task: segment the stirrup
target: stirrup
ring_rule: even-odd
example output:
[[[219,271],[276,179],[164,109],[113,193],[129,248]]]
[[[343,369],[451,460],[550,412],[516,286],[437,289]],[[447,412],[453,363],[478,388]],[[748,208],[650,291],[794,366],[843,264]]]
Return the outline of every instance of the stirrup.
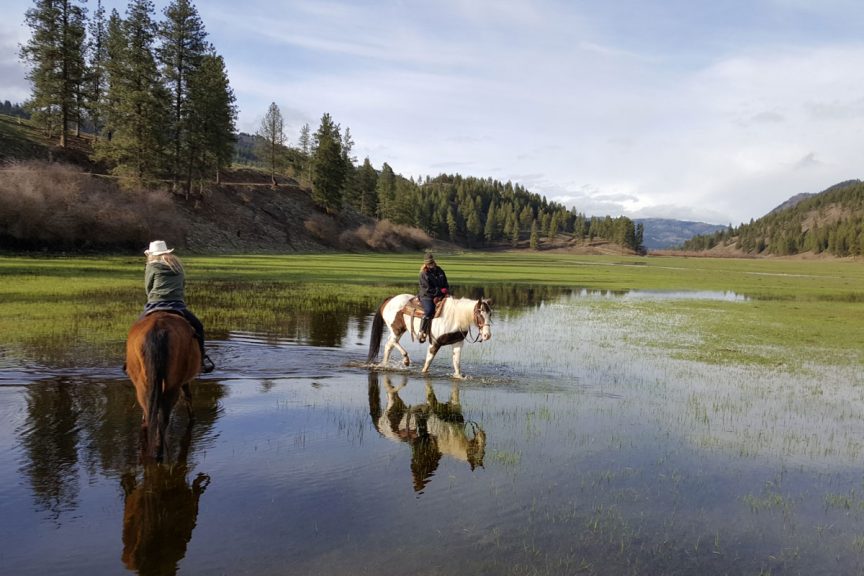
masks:
[[[420,332],[418,335],[418,342],[423,343],[426,341],[427,336],[426,332]]]
[[[201,373],[211,373],[215,369],[215,365],[209,355],[205,354],[202,358],[201,367]]]

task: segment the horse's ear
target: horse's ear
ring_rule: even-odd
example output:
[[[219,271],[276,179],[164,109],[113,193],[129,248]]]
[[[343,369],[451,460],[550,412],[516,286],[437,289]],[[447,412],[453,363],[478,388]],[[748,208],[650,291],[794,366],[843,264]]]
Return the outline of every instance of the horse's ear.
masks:
[[[490,299],[485,299],[483,300],[485,303],[491,307],[493,303],[493,301],[490,297]]]

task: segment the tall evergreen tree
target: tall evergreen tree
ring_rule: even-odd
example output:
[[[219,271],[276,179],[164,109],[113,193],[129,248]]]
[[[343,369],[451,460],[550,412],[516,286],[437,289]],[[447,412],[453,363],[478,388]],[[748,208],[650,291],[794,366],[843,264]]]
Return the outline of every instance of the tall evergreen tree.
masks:
[[[25,12],[25,21],[32,33],[30,38],[20,49],[19,56],[30,68],[27,77],[32,87],[32,95],[28,105],[32,112],[34,120],[52,137],[59,134],[59,146],[66,147],[66,132],[71,122],[80,120],[80,97],[84,75],[85,9],[73,0],[34,0],[34,6]]]
[[[153,48],[156,35],[156,26],[153,20],[154,6],[150,0],[130,0],[126,19],[120,19],[115,10],[109,20],[107,41],[108,47],[108,60],[106,66],[108,74],[108,89],[106,99],[110,112],[106,129],[108,137],[97,143],[95,158],[113,163],[115,173],[131,175],[140,180],[160,174],[165,146],[167,107],[168,96],[159,76]]]
[[[494,200],[489,205],[484,228],[484,238],[487,243],[493,243],[497,238],[497,219]]]
[[[377,213],[378,198],[377,193],[377,186],[378,176],[368,157],[366,157],[361,167],[358,169],[356,177],[360,195],[360,200],[359,211],[366,216],[375,217]]]
[[[378,210],[378,218],[382,220],[386,219],[391,220],[395,205],[396,188],[395,179],[395,175],[391,167],[386,163],[384,163],[377,182]]]
[[[285,140],[283,117],[277,104],[272,102],[262,121],[257,135],[262,138],[266,157],[270,166],[271,176],[271,182],[275,187],[276,183],[275,174],[279,164]]]
[[[537,250],[539,247],[539,239],[538,224],[536,219],[534,219],[531,224],[529,244],[531,249]]]
[[[298,138],[299,160],[299,166],[297,166],[299,173],[307,182],[311,182],[311,163],[312,141],[311,128],[307,122],[301,128]]]
[[[325,113],[322,117],[321,122],[314,138],[314,151],[312,157],[312,199],[329,213],[335,213],[340,211],[342,207],[342,191],[348,171],[348,167],[345,160],[342,149],[342,141],[339,126],[335,124],[329,114]]]
[[[207,35],[196,8],[189,0],[175,0],[164,9],[165,20],[157,27],[161,43],[156,52],[162,69],[163,78],[171,96],[170,136],[172,147],[171,173],[176,183],[182,176],[191,173],[192,169],[188,164],[196,154],[184,149],[193,145],[191,141],[197,137],[190,134],[190,116],[195,105],[190,101],[190,80],[196,73],[209,49],[206,39]]]
[[[93,128],[94,134],[99,137],[104,126],[104,118],[102,112],[105,106],[104,100],[107,89],[107,74],[106,67],[108,58],[107,39],[107,23],[105,17],[105,10],[102,4],[102,0],[97,0],[97,4],[89,23],[88,28],[89,37],[87,43],[88,66],[85,75],[85,109]]]
[[[218,183],[221,169],[230,162],[233,154],[235,126],[237,113],[234,93],[230,86],[222,57],[213,52],[204,57],[198,69],[190,76],[189,89],[190,101],[189,124],[189,179],[193,175],[202,180],[205,173],[214,173]]]

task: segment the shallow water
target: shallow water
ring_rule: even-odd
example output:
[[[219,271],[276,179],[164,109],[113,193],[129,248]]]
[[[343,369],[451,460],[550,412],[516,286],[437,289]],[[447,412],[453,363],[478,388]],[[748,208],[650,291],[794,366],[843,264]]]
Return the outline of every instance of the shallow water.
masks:
[[[861,461],[864,438],[862,377],[850,368],[811,365],[793,373],[781,367],[710,366],[671,358],[657,342],[692,337],[671,314],[645,314],[645,297],[588,298],[578,293],[549,295],[495,310],[492,341],[465,345],[462,364],[467,380],[451,380],[449,349],[442,350],[426,379],[418,371],[424,347],[408,343],[414,366],[373,371],[365,363],[371,317],[352,318],[334,327],[271,333],[234,330],[209,345],[219,369],[194,384],[194,423],[188,438],[182,409],[173,420],[170,464],[144,467],[137,463],[138,411],[131,385],[108,358],[86,363],[104,368],[32,366],[4,355],[0,375],[0,568],[2,574],[291,574],[760,574],[850,574],[864,572],[864,502]],[[748,305],[745,299],[723,297],[729,306]]]

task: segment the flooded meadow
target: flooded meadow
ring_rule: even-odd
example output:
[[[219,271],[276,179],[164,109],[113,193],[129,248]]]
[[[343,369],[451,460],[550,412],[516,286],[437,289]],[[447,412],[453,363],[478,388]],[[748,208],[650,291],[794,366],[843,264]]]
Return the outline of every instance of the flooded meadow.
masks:
[[[402,574],[864,574],[864,383],[859,362],[835,362],[813,342],[811,356],[792,355],[755,342],[734,362],[700,355],[701,344],[713,337],[692,315],[719,317],[759,303],[748,294],[725,291],[604,290],[522,286],[473,286],[463,296],[493,298],[492,339],[466,343],[461,357],[465,379],[453,379],[449,347],[442,348],[426,376],[419,371],[426,347],[403,336],[413,364],[403,368],[396,353],[386,367],[366,362],[374,308],[334,299],[325,305],[286,310],[277,323],[222,322],[207,344],[218,369],[193,383],[192,420],[175,410],[165,464],[140,465],[138,458],[139,411],[132,386],[121,370],[123,341],[76,349],[72,361],[64,338],[45,339],[28,347],[0,347],[0,574]]]

